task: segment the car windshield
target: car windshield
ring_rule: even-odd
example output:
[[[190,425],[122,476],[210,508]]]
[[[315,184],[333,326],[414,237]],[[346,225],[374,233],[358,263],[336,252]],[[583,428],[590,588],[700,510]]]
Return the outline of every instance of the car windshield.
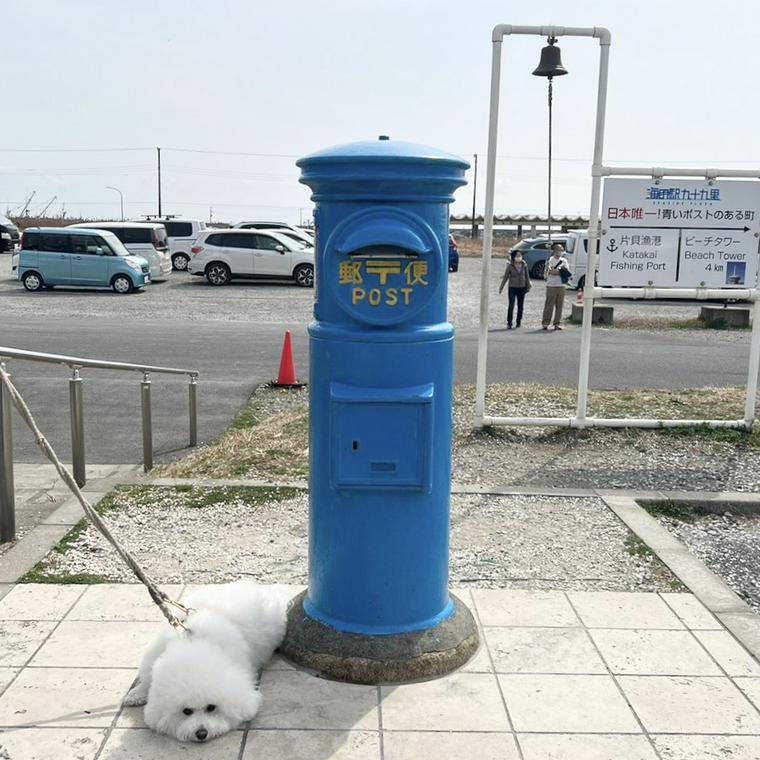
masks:
[[[121,240],[112,233],[103,231],[102,235],[104,240],[105,240],[116,255],[122,257],[131,255],[129,250],[124,245]]]

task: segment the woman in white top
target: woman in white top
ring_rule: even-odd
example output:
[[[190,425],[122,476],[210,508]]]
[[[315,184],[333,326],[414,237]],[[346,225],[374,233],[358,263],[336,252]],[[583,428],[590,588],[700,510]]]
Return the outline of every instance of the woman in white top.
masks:
[[[555,330],[562,330],[561,322],[565,291],[565,286],[560,273],[560,269],[565,269],[569,272],[569,265],[567,259],[562,255],[565,250],[561,243],[554,243],[551,247],[552,253],[546,264],[546,297],[542,319],[542,330],[547,330],[552,321]]]

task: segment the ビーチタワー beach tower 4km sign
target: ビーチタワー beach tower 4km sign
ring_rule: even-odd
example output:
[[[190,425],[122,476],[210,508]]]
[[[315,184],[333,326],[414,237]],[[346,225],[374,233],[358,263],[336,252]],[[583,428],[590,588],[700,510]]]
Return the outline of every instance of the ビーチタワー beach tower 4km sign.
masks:
[[[598,282],[600,286],[695,287],[753,289],[757,280],[760,237],[760,181],[747,181],[607,178],[604,183]]]

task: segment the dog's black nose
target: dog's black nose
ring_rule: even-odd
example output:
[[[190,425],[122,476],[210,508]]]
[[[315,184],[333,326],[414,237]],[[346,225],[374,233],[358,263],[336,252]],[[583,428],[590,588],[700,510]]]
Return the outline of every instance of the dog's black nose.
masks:
[[[204,728],[199,728],[195,733],[196,738],[200,741],[204,741],[207,737],[208,735],[208,731]]]

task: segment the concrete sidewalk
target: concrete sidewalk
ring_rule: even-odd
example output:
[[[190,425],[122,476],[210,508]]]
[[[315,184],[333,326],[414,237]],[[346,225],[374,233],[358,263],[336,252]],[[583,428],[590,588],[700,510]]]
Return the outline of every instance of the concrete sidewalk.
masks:
[[[265,672],[262,684],[264,706],[252,724],[206,745],[179,745],[144,728],[140,708],[120,708],[120,701],[135,676],[143,649],[160,617],[141,585],[70,586],[16,585],[0,601],[0,756],[17,760],[171,760],[182,758],[317,760],[409,760],[472,756],[482,760],[689,760],[712,757],[745,760],[760,758],[760,665],[692,594],[576,593],[475,589],[456,592],[470,605],[481,627],[482,646],[472,661],[452,676],[413,685],[372,687],[328,682],[276,659]],[[166,590],[181,597],[182,586]]]

